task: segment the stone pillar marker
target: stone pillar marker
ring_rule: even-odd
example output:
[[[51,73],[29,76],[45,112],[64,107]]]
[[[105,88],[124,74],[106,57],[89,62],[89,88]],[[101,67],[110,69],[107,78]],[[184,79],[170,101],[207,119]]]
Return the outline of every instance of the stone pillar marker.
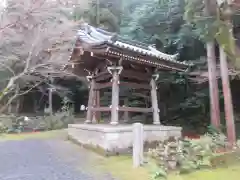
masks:
[[[159,110],[158,105],[157,90],[156,81],[158,79],[158,75],[153,75],[153,76],[150,82],[151,88],[151,98],[153,113],[153,124],[157,125],[161,125],[160,124]]]
[[[144,149],[143,145],[144,143],[143,134],[144,130],[143,129],[143,124],[139,123],[134,123],[133,126],[133,167],[136,168],[142,165],[143,165],[143,147]]]

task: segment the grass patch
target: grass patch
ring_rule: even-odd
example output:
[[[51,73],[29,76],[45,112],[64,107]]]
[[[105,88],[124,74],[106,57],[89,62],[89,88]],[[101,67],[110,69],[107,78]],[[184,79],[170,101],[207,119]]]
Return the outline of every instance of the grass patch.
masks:
[[[240,164],[236,165],[223,168],[221,168],[210,170],[204,170],[200,171],[185,175],[169,175],[169,180],[227,180],[225,179],[234,180],[238,180],[240,175]]]
[[[103,158],[98,162],[100,169],[109,172],[115,177],[120,180],[130,180],[134,179],[141,180],[150,180],[154,172],[155,168],[155,167],[150,164],[147,164],[143,167],[138,168],[134,169],[132,166],[132,160],[130,156],[117,156],[119,157],[115,157]],[[219,168],[210,170],[203,170],[184,175],[175,174],[171,174],[168,176],[168,180],[227,180],[225,179],[234,180],[238,180],[240,176],[240,163],[231,166],[227,166],[223,168]]]
[[[115,177],[119,179],[120,180],[135,180],[133,179],[142,180],[146,180],[150,179],[150,174],[147,168],[139,167],[141,168],[133,168],[132,165],[132,160],[130,156],[118,156],[114,157],[102,158],[101,159],[98,163],[98,168],[99,166],[101,170],[109,172]]]
[[[55,131],[38,132],[28,133],[12,134],[4,134],[0,135],[0,142],[7,141],[15,141],[19,140],[34,139],[46,139],[62,137],[67,137],[67,134],[65,130],[53,130]]]

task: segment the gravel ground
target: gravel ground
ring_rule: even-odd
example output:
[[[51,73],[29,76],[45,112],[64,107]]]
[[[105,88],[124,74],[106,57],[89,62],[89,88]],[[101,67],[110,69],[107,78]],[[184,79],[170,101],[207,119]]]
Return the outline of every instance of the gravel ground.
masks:
[[[75,145],[70,142],[56,139],[51,140],[34,140],[12,141],[4,142],[0,143],[0,180],[114,180],[109,174],[97,173],[94,169],[94,163],[90,163],[90,159],[97,157],[97,155],[90,152]]]

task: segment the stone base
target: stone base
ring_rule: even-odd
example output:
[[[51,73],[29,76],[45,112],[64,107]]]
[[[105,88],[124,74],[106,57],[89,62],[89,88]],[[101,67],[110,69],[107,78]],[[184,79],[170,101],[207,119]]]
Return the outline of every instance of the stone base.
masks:
[[[69,138],[82,145],[88,148],[94,149],[102,154],[109,155],[115,155],[120,154],[131,153],[132,145],[133,142],[132,125],[119,125],[115,126],[103,124],[70,124],[68,127],[68,134]],[[169,137],[173,137],[180,138],[181,136],[181,132],[182,128],[178,127],[169,126],[155,125],[144,125],[144,140],[145,144],[149,144],[163,141],[169,139]]]

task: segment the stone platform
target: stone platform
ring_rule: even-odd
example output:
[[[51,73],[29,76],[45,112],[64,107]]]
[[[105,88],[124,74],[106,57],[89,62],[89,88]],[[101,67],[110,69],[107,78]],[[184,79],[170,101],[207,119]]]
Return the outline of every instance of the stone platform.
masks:
[[[68,127],[68,134],[69,138],[77,143],[89,148],[96,150],[101,153],[107,155],[115,155],[120,154],[131,153],[132,146],[133,140],[132,125],[119,125],[115,126],[106,124],[70,124]],[[149,144],[163,141],[169,139],[169,137],[174,137],[178,138],[181,137],[181,128],[172,126],[152,125],[144,125],[144,133],[143,135],[145,144]]]

